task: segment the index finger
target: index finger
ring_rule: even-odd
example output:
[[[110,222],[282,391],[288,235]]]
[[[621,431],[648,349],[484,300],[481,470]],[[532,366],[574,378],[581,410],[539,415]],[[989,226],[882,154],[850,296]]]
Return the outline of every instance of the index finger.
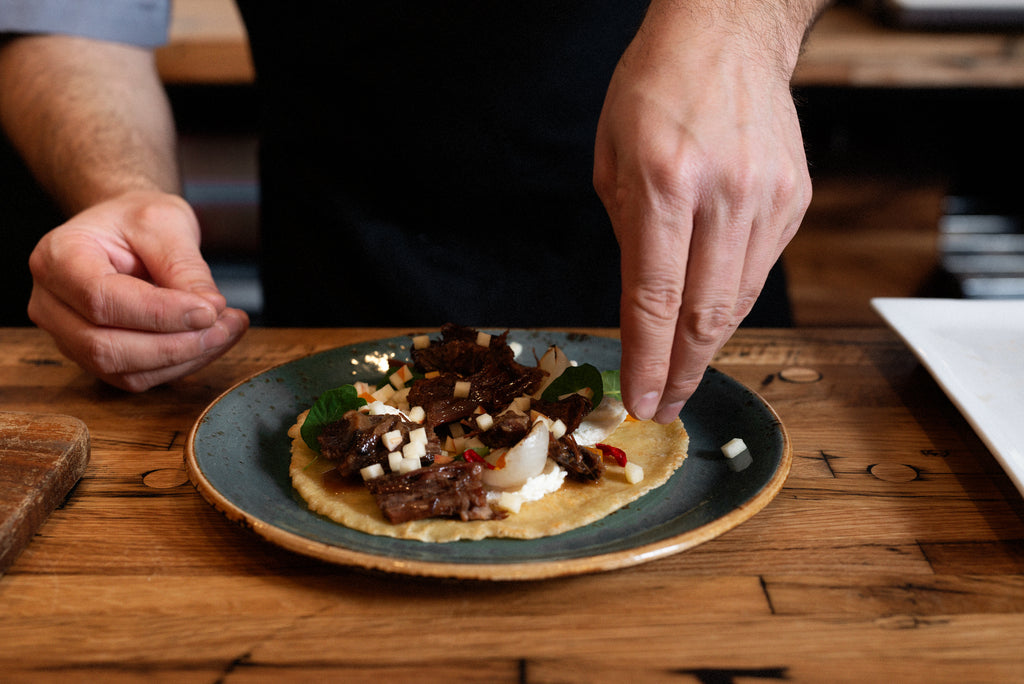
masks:
[[[95,247],[76,250],[75,258],[66,260],[66,267],[48,275],[43,285],[55,296],[76,311],[84,318],[95,325],[158,332],[177,332],[207,328],[217,320],[218,309],[207,297],[197,292],[158,286],[132,275],[117,272],[111,265],[109,257]]]
[[[660,217],[650,214],[637,220],[637,229],[628,240],[621,240],[623,287],[620,318],[622,347],[621,376],[624,403],[634,417],[643,420],[653,418],[662,402],[663,391],[669,374],[674,339],[681,307],[691,241],[692,219],[690,212],[680,212],[673,217]]]
[[[695,220],[680,312],[674,331],[669,369],[660,403],[653,418],[660,422],[668,422],[674,419],[697,388],[714,356],[738,325],[746,305],[739,302],[749,246],[751,219],[745,214],[724,207],[720,210],[702,211]]]

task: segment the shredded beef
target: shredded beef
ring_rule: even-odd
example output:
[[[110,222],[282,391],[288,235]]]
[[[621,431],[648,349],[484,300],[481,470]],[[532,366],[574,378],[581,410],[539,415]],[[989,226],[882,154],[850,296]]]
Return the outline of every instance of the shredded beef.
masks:
[[[514,361],[514,353],[507,343],[507,332],[492,337],[487,348],[476,343],[477,330],[449,324],[442,327],[442,339],[422,349],[413,349],[412,356],[414,367],[421,373],[439,372],[439,376],[418,381],[411,386],[409,402],[429,410],[429,403],[443,397],[451,397],[457,380],[470,381],[470,397],[490,412],[500,411],[515,397],[530,395],[537,390],[546,373],[539,368],[525,366]]]
[[[599,480],[604,471],[604,464],[601,456],[585,448],[580,447],[571,436],[567,435],[558,440],[550,440],[549,444],[548,457],[566,469],[568,477],[581,482],[593,482]]]
[[[528,416],[512,411],[506,411],[496,418],[491,428],[480,433],[478,437],[485,445],[493,449],[514,446],[528,434],[531,427],[531,422]]]
[[[591,400],[578,393],[574,393],[558,401],[532,400],[531,408],[554,420],[560,419],[566,427],[566,434],[571,434],[575,431],[586,416],[593,408]]]
[[[375,463],[386,463],[388,450],[383,444],[381,439],[384,434],[395,429],[399,430],[407,441],[409,431],[420,426],[405,420],[397,414],[371,415],[355,410],[350,410],[344,414],[341,420],[329,424],[324,427],[318,439],[323,457],[337,462],[337,470],[341,476],[346,477],[356,474],[360,469]],[[426,464],[433,462],[433,456],[441,451],[436,435],[428,432],[427,457],[421,460]]]
[[[487,504],[481,478],[483,467],[476,463],[457,462],[424,468],[402,475],[389,475],[368,481],[367,485],[386,519],[393,523],[399,523],[433,517],[458,518],[464,521],[495,518],[495,513]]]
[[[471,375],[479,370],[488,358],[494,358],[512,360],[513,354],[506,342],[507,333],[492,338],[488,347],[481,346],[476,343],[477,331],[471,328],[446,323],[441,330],[442,338],[425,348],[412,350],[412,359],[415,366],[422,372],[440,371],[455,373],[462,376]]]
[[[431,431],[439,426],[469,418],[476,411],[477,403],[469,399],[462,399],[449,396],[430,401],[424,404],[417,404],[424,407],[426,417],[424,423]]]
[[[407,474],[394,473],[366,481],[386,519],[394,523],[433,517],[458,518],[464,520],[486,519],[505,515],[488,507],[480,463],[457,462],[435,465],[434,456],[440,453],[444,426],[460,422],[468,426],[480,407],[496,418],[489,430],[473,431],[488,448],[512,448],[528,434],[533,423],[527,415],[505,410],[514,398],[534,395],[547,372],[517,363],[507,341],[507,332],[491,337],[488,347],[477,344],[477,330],[448,323],[442,329],[442,339],[412,353],[412,364],[421,376],[409,386],[408,404],[423,407],[428,441],[424,467]],[[395,414],[373,415],[354,410],[346,413],[341,420],[324,427],[319,439],[323,456],[336,462],[340,476],[354,476],[362,468],[375,463],[386,464],[388,452],[381,439],[386,432],[398,429],[406,442],[410,431],[421,426]],[[565,437],[549,440],[548,456],[568,471],[570,478],[585,482],[599,480],[605,468],[601,456],[578,446],[571,435],[592,407],[591,401],[576,393],[558,401],[532,400],[532,408],[567,425]],[[454,390],[457,381],[470,382],[469,397],[456,397]]]
[[[514,399],[521,396],[528,396],[536,392],[546,374],[541,368],[527,367],[510,360],[503,363],[488,360],[480,370],[467,378],[470,383],[470,397],[480,403],[487,410],[492,413],[504,409]]]

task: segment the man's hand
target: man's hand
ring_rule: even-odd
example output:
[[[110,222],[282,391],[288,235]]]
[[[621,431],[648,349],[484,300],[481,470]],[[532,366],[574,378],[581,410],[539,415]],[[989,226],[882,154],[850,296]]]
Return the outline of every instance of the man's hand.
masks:
[[[131,391],[141,391],[195,371],[227,351],[249,327],[245,312],[227,307],[199,251],[199,228],[191,208],[178,196],[155,192],[132,192],[91,207],[44,236],[29,259],[35,285],[27,311],[34,322],[53,336],[62,352],[90,372],[109,383]]]
[[[655,3],[613,75],[599,124],[595,152],[594,184],[608,211],[621,248],[623,289],[621,309],[623,397],[630,412],[638,418],[667,422],[675,418],[700,381],[710,361],[753,306],[770,269],[796,231],[810,201],[811,188],[799,125],[787,82],[799,48],[799,36],[792,51],[764,52],[773,35],[750,35],[752,17],[708,16]]]

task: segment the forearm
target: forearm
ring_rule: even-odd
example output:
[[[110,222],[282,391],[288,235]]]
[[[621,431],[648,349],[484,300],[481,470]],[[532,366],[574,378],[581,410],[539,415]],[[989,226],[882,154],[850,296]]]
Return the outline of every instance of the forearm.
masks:
[[[0,119],[8,136],[42,185],[72,214],[129,190],[180,191],[174,123],[165,93],[154,68],[153,57],[148,51],[130,46],[62,36],[35,36],[18,38],[0,48]]]
[[[643,25],[637,37],[642,41],[675,41],[691,40],[701,35],[714,42],[718,48],[743,50],[746,56],[763,64],[788,82],[794,70],[805,38],[818,16],[832,0],[652,0]]]

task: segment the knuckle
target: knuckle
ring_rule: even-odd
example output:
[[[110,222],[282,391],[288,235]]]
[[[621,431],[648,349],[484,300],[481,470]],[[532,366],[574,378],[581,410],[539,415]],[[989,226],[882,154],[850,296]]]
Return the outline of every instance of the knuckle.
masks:
[[[749,292],[741,293],[737,300],[734,310],[734,321],[744,318],[753,308],[758,298],[759,293],[755,291]]]
[[[649,319],[653,319],[655,323],[671,323],[677,319],[682,301],[682,293],[681,288],[665,284],[655,284],[650,283],[639,285],[628,293],[629,301],[633,308]]]
[[[42,249],[38,247],[31,252],[28,260],[28,264],[30,272],[36,280],[42,280],[46,278],[48,272],[46,259],[42,253]]]
[[[745,200],[753,197],[757,193],[757,189],[762,185],[764,177],[764,169],[751,160],[747,160],[729,166],[729,170],[722,182],[724,193],[729,197],[739,200]]]
[[[686,156],[678,154],[673,154],[666,150],[656,150],[648,155],[645,162],[649,182],[658,194],[665,197],[679,197],[686,196],[691,176],[688,172],[689,166]]]
[[[713,303],[696,308],[688,313],[684,321],[686,334],[694,344],[700,347],[707,347],[716,345],[733,326],[735,318],[735,310],[733,305],[721,303]]]
[[[102,283],[102,279],[97,278],[86,284],[82,292],[79,313],[91,323],[102,325],[110,323],[110,308],[106,290]]]
[[[161,195],[158,199],[139,202],[134,205],[130,212],[130,225],[135,225],[144,231],[167,229],[166,226],[185,226],[198,237],[199,231],[198,222],[194,212],[188,203],[184,199],[171,195]]]
[[[789,173],[781,176],[777,181],[776,192],[777,202],[781,204],[788,204],[794,207],[795,211],[801,215],[806,211],[810,204],[811,198],[811,181],[805,166],[803,170],[793,170]]]
[[[82,347],[82,361],[87,367],[100,376],[109,376],[121,373],[124,371],[121,355],[114,344],[113,346],[105,335],[90,335],[84,341]]]

